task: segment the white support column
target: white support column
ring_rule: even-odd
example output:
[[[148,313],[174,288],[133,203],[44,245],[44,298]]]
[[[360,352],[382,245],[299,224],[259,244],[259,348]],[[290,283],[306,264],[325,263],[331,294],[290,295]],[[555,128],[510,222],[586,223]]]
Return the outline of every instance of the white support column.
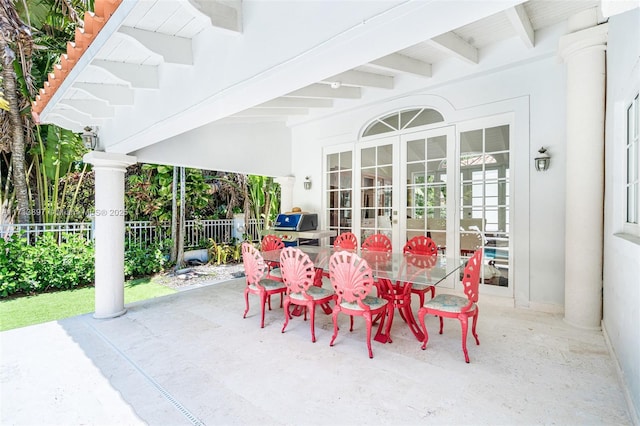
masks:
[[[116,317],[125,313],[124,302],[124,233],[125,229],[124,194],[124,176],[127,166],[136,163],[136,157],[126,155],[93,151],[85,155],[83,161],[92,164],[95,175],[95,228],[94,232],[95,242],[95,310],[94,317],[99,319]]]
[[[290,212],[293,207],[293,189],[295,178],[290,176],[283,177],[278,177],[274,179],[276,183],[280,184],[281,188],[281,194],[280,213]]]
[[[594,15],[582,14],[569,23],[574,32],[563,37],[560,42],[559,53],[566,65],[567,75],[566,122],[566,204],[565,237],[565,322],[581,328],[599,329],[602,316],[602,285],[604,170],[604,137],[607,24],[598,25]]]

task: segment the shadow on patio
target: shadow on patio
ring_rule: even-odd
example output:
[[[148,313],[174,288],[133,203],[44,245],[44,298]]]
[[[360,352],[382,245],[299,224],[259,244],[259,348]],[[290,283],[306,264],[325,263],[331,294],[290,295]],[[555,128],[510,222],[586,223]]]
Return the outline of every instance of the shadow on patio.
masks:
[[[562,317],[506,307],[481,295],[478,329],[480,347],[469,337],[470,364],[465,364],[460,345],[460,326],[456,320],[445,320],[444,335],[437,335],[437,317],[426,318],[431,338],[425,352],[399,317],[394,321],[392,345],[373,342],[374,359],[367,358],[364,321],[356,317],[354,333],[348,333],[348,317],[340,316],[341,331],[334,347],[328,347],[332,332],[331,318],[318,311],[316,319],[317,343],[311,343],[309,325],[300,318],[293,318],[285,334],[280,333],[284,317],[274,297],[273,311],[267,311],[264,330],[259,328],[259,307],[254,296],[248,318],[242,320],[244,280],[238,279],[129,305],[127,315],[109,320],[96,320],[87,315],[1,333],[2,353],[2,406],[0,424],[176,424],[354,424],[631,424],[624,397],[601,332],[578,330],[563,323]]]

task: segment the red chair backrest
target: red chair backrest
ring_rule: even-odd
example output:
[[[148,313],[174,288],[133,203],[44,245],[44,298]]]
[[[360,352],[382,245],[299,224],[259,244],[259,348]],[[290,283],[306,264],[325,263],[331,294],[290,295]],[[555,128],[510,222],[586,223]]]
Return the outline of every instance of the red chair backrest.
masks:
[[[479,287],[480,275],[482,268],[482,249],[477,249],[467,263],[464,270],[462,281],[465,294],[469,300],[469,303],[466,308],[470,308],[472,304],[477,302],[479,297]],[[463,312],[467,309],[463,308]]]
[[[252,284],[259,285],[260,280],[264,277],[267,266],[260,252],[250,243],[244,242],[242,245],[242,256],[247,284]]]
[[[261,251],[268,251],[280,249],[284,248],[284,244],[280,238],[274,235],[266,235],[263,239],[261,243]]]
[[[282,250],[280,257],[280,267],[283,280],[287,288],[287,293],[295,293],[306,292],[309,287],[314,284],[315,274],[315,267],[309,256],[298,249],[294,247],[289,247]]]
[[[420,255],[437,255],[437,246],[434,241],[430,238],[425,236],[417,236],[410,239],[405,245],[403,249],[403,253],[410,253]]]
[[[334,241],[333,245],[335,250],[354,250],[358,248],[358,242],[356,237],[353,233],[349,232],[344,232],[337,236]]]
[[[382,234],[373,234],[366,238],[362,245],[362,249],[369,251],[392,252],[392,244],[390,240],[386,235]]]
[[[337,303],[341,303],[343,300],[347,302],[357,302],[364,310],[370,309],[361,302],[369,293],[373,287],[374,281],[372,271],[370,267],[366,261],[353,252],[343,251],[338,251],[331,256],[329,264],[330,278],[332,285],[336,292],[338,299]]]

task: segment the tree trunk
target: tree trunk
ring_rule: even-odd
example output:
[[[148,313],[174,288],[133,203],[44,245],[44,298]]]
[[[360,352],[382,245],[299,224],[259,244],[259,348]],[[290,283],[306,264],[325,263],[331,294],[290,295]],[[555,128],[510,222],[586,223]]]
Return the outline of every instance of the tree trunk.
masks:
[[[178,176],[178,167],[174,166],[173,169],[172,196],[172,204],[171,227],[171,234],[172,244],[170,258],[170,262],[176,262],[177,258],[178,247],[177,210],[177,202]]]
[[[180,166],[180,209],[179,224],[178,243],[178,247],[176,263],[176,268],[182,268],[184,265],[184,244],[186,229],[185,219],[186,187],[186,183],[185,168]]]
[[[3,87],[4,96],[9,105],[9,117],[11,137],[11,148],[12,152],[11,159],[13,167],[13,183],[17,205],[17,223],[28,223],[30,218],[29,211],[29,202],[27,182],[25,168],[25,139],[18,101],[18,90],[13,65],[15,54],[8,44],[3,36],[0,36],[0,53],[2,56],[2,65]]]

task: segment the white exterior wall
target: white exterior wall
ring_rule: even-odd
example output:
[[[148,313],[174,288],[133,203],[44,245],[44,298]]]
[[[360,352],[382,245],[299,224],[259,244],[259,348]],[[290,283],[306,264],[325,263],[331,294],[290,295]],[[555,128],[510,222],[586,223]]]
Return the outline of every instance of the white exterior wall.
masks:
[[[136,151],[139,162],[158,164],[166,164],[189,167],[270,176],[285,176],[290,174],[291,158],[291,132],[283,123],[264,123],[251,125],[240,123],[217,124],[213,123],[190,131]]]
[[[607,65],[608,74],[607,95],[605,166],[604,272],[603,283],[603,318],[602,325],[618,363],[636,423],[640,418],[640,239],[621,234],[625,213],[625,196],[624,187],[626,168],[625,146],[626,136],[626,109],[631,99],[640,89],[640,8],[620,15],[612,16],[609,21]]]
[[[338,116],[301,125],[293,128],[293,174],[297,178],[294,187],[294,204],[306,210],[322,212],[324,207],[321,180],[323,147],[353,143],[362,129],[369,121],[386,113],[414,106],[430,106],[440,111],[448,122],[458,122],[511,112],[515,112],[513,150],[514,207],[513,228],[514,250],[513,265],[515,273],[514,285],[516,304],[546,311],[562,312],[564,300],[564,195],[565,77],[564,66],[554,56],[506,70],[441,86],[436,89],[359,109]],[[544,173],[534,171],[533,159],[543,144],[552,156],[550,169]],[[314,183],[312,190],[304,191],[301,180],[308,174]],[[321,227],[326,225],[322,216]]]

